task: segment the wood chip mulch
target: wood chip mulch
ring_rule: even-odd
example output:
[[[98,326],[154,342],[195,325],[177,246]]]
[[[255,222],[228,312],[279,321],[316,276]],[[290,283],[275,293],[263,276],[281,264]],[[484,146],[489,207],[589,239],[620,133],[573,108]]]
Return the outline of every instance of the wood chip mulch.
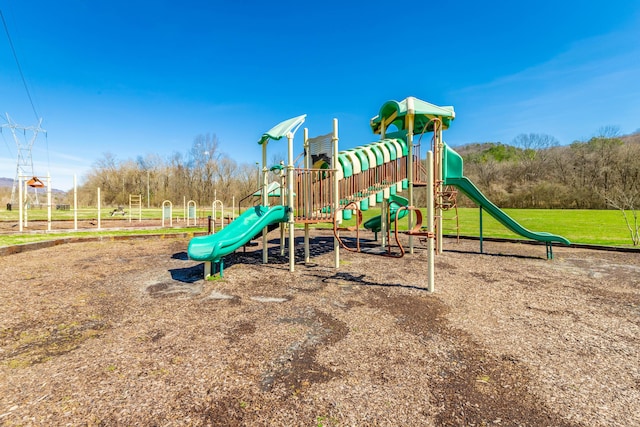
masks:
[[[414,253],[398,258],[342,251],[340,269],[333,269],[333,236],[320,230],[313,233],[311,263],[303,264],[302,235],[296,235],[296,272],[288,272],[288,257],[280,255],[277,231],[270,233],[270,263],[263,266],[260,243],[227,257],[223,279],[204,281],[202,264],[187,259],[188,238],[100,241],[68,244],[0,257],[0,425],[145,426],[485,426],[640,426],[640,257],[636,254],[556,247],[554,260],[546,260],[544,246],[485,241],[485,254],[478,253],[478,242],[447,240],[435,263],[436,293],[426,293],[426,250],[419,242]]]

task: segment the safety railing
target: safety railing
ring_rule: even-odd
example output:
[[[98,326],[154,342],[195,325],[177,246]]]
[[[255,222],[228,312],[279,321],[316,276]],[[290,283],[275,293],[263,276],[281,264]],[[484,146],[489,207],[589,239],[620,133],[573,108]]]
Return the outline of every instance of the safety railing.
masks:
[[[333,221],[333,214],[332,209],[335,200],[334,191],[334,171],[329,169],[295,169],[294,174],[295,178],[294,183],[294,221],[303,223],[324,222],[329,222]]]

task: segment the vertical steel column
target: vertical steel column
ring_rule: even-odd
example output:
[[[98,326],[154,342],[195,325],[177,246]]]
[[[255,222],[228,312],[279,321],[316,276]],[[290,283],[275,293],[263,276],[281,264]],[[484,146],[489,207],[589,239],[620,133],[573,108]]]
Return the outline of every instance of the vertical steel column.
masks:
[[[311,198],[313,197],[311,185],[310,168],[311,159],[310,158],[308,134],[308,128],[303,128],[303,137],[304,141],[303,145],[304,151],[304,170],[300,175],[299,184],[298,189],[302,188],[304,196],[303,202],[304,218],[308,220],[311,216],[312,208]],[[310,262],[309,224],[309,223],[305,221],[304,228],[304,256],[305,264]],[[300,198],[300,191],[297,192],[298,201],[297,205],[301,207]]]
[[[289,205],[290,212],[293,212],[293,206],[288,204],[288,200],[285,194],[288,194],[289,190],[285,190],[285,186],[288,180],[287,176],[288,172],[285,172],[284,167],[284,163],[282,160],[281,163],[282,168],[281,168],[279,173],[280,181],[280,204],[283,206]],[[283,256],[285,255],[285,227],[281,226],[280,229],[280,255]]]
[[[23,202],[24,194],[23,196],[22,176],[18,174],[18,186],[19,192],[18,196],[19,208],[19,231],[22,232],[23,230],[23,217],[24,211]],[[74,183],[74,188],[75,186],[75,181]]]
[[[262,173],[262,206],[268,206],[268,202],[267,187],[268,183],[267,154],[267,147],[268,141],[265,141],[262,145],[262,166],[263,164]],[[263,246],[262,250],[263,252],[263,264],[268,263],[268,236],[267,238],[268,229],[265,227],[262,232],[262,236]]]
[[[443,234],[442,228],[443,224],[442,215],[443,217],[442,207],[443,175],[443,152],[442,129],[442,122],[439,118],[434,121],[434,145],[437,146],[435,160],[437,162],[435,166],[436,179],[435,186],[436,186],[437,208],[435,213],[437,222],[436,229],[437,231],[436,246],[437,244],[436,253],[441,255],[443,248],[442,240]]]
[[[77,213],[78,209],[77,204],[77,181],[76,176],[74,173],[73,181],[74,193],[73,191],[74,207],[74,230],[78,231],[78,222]]]
[[[428,291],[433,292],[435,291],[434,280],[434,259],[435,255],[434,246],[435,241],[434,230],[434,197],[427,197],[427,234],[428,232],[427,245],[428,273],[427,283]],[[433,151],[427,151],[427,193],[432,195],[434,190],[433,161]]]
[[[334,218],[334,221],[341,222],[341,217],[338,216],[339,202],[339,186],[337,170],[338,166],[338,120],[334,117],[333,122],[332,151],[331,162],[331,168],[334,174],[333,179],[334,184],[333,193],[333,197],[332,214]],[[334,267],[339,269],[340,259],[340,246],[338,238],[334,236]]]
[[[97,189],[97,217],[98,215],[97,224],[97,229],[100,230],[101,228],[101,189],[99,186]]]
[[[28,227],[28,213],[30,205],[29,203],[28,190],[28,185],[26,179],[24,182],[24,195],[25,199],[24,220],[24,227]]]
[[[414,98],[412,97],[407,97],[407,114],[406,118],[407,122],[407,127],[408,161],[408,169],[407,173],[408,183],[408,202],[409,206],[414,206],[413,183],[414,185],[413,146],[413,140],[415,115]],[[409,236],[409,253],[414,254],[413,236]],[[410,231],[413,227],[413,219],[412,215],[408,215],[408,228]]]
[[[290,272],[293,272],[295,267],[295,255],[294,232],[294,217],[293,194],[293,174],[294,170],[293,161],[293,133],[289,132],[287,135],[288,145],[288,157],[287,174],[286,178],[287,182],[287,203],[289,211],[288,214],[289,238],[289,268]],[[282,185],[281,190],[282,192]]]
[[[51,231],[51,176],[48,171],[47,174],[47,231]],[[100,219],[98,216],[98,223],[100,223]]]
[[[479,234],[480,252],[482,255],[483,251],[483,210],[482,206],[480,206],[479,211]]]
[[[47,173],[47,214],[48,218],[47,225],[47,231],[51,231],[51,218],[52,214],[51,209],[51,203],[52,199],[51,194],[51,178],[49,173]],[[98,228],[100,228],[100,217],[98,217]]]

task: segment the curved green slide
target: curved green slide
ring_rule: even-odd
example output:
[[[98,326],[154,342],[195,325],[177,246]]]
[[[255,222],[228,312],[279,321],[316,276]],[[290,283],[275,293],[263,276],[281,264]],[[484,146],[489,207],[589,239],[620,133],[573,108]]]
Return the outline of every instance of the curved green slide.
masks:
[[[561,236],[545,232],[535,232],[529,230],[517,222],[494,204],[473,184],[473,182],[463,175],[463,160],[460,155],[445,144],[443,155],[443,169],[444,185],[451,185],[455,186],[459,189],[475,203],[480,206],[504,226],[517,234],[533,240],[550,243],[555,242],[562,243],[569,246],[570,241]]]
[[[190,259],[198,261],[208,261],[217,262],[224,256],[233,252],[240,247],[244,245],[260,233],[263,228],[275,223],[286,222],[288,218],[288,212],[287,207],[281,205],[269,207],[258,205],[246,211],[227,226],[217,233],[205,236],[201,236],[192,238],[188,246],[188,255]]]
[[[390,195],[389,201],[390,213],[390,218],[395,218],[396,213],[399,208],[408,205],[408,199],[397,195]],[[376,233],[381,231],[381,226],[382,218],[380,214],[367,220],[363,225],[365,229],[368,229]],[[404,210],[400,212],[398,219],[404,218],[407,214],[409,210]]]

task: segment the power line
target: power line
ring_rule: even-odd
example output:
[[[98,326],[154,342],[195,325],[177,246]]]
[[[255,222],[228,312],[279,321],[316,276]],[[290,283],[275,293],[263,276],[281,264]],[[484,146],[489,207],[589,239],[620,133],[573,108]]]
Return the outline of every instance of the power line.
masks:
[[[4,28],[8,38],[9,44],[15,60],[25,89],[31,106],[37,121],[40,117],[37,112],[31,95],[21,66],[11,37],[9,31],[8,27],[5,20],[2,10],[0,10],[0,17],[2,20]]]
[[[13,157],[13,154],[8,142],[2,130],[4,126],[0,126],[0,136],[1,134],[4,141],[7,148],[7,149],[12,157]]]
[[[0,17],[3,23],[4,28],[8,39],[11,50],[16,63],[28,98],[34,114],[37,121],[38,119],[41,124],[42,120],[37,112],[30,92],[21,66],[9,31],[8,26],[1,9],[0,12]],[[47,159],[47,168],[50,169],[50,163],[48,141],[48,136],[47,132],[41,129],[39,124],[37,129],[44,132],[45,136]],[[20,157],[20,148],[18,148],[18,157]],[[29,152],[29,156],[31,156],[31,152]],[[33,145],[33,142],[30,143]],[[36,133],[37,136],[37,130]],[[4,134],[3,137],[4,140]],[[6,144],[6,138],[5,141]]]

